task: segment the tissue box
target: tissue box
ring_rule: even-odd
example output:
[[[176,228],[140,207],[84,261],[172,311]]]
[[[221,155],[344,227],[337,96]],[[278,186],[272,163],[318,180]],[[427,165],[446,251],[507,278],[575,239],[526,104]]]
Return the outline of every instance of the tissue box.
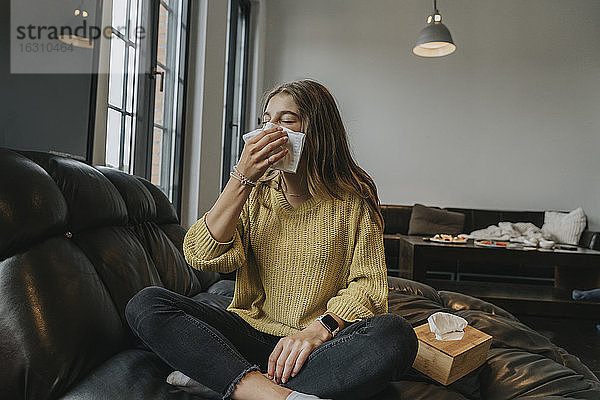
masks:
[[[418,352],[412,367],[444,385],[449,385],[477,368],[485,362],[491,343],[492,337],[468,325],[464,329],[464,335],[461,340],[447,341],[440,341],[435,338],[435,334],[430,331],[429,324],[427,323],[413,329],[418,339]]]

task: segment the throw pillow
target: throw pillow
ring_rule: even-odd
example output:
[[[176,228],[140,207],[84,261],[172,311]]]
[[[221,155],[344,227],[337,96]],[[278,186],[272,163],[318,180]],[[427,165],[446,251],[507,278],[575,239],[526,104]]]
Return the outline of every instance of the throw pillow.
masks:
[[[448,211],[433,207],[429,207],[419,204],[414,204],[409,224],[408,235],[432,235],[441,233],[448,234],[458,234],[463,231],[465,219],[465,215],[461,213]]]
[[[545,212],[544,224],[542,227],[542,233],[551,237],[555,241],[566,244],[577,245],[579,242],[580,237],[586,226],[586,217],[583,209],[580,207],[568,213],[549,211]]]

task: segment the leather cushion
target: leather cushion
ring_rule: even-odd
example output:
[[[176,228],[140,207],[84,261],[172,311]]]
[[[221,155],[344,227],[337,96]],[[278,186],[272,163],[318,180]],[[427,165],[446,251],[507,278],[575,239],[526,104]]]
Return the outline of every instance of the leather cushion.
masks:
[[[446,291],[440,291],[439,295],[446,307],[455,311],[469,309],[473,309],[480,310],[493,315],[500,315],[509,319],[518,320],[513,315],[498,306],[471,296],[459,293]]]
[[[140,347],[123,351],[113,357],[96,369],[59,399],[64,400],[82,400],[131,399],[158,400],[214,400],[219,399],[223,396],[215,397],[216,392],[207,390],[206,395],[191,395],[166,383],[166,378],[172,369],[153,353]]]
[[[87,375],[91,369],[119,350],[125,334],[112,300],[89,260],[68,238],[51,238],[22,253],[0,262],[0,352],[3,361],[0,368],[0,399],[49,399],[51,393],[62,393],[72,384]]]
[[[464,227],[465,215],[461,213],[453,212],[432,207],[428,207],[420,204],[416,204],[413,206],[408,233],[410,235],[432,235],[440,233],[449,234],[458,234],[462,232]]]
[[[384,229],[384,234],[393,234],[397,233],[404,234],[408,234],[408,230],[410,218],[412,210],[412,206],[392,205],[382,205],[381,208],[382,214],[385,222]]]
[[[52,178],[62,193],[68,206],[68,230],[74,233],[102,226],[117,225],[125,225],[127,218],[127,211],[123,199],[113,184],[94,168],[79,161],[50,154],[37,152],[22,152],[29,158],[44,168]],[[30,181],[27,176],[25,182]],[[32,187],[30,183],[28,187]]]
[[[153,262],[140,240],[133,234],[131,228],[123,227],[107,227],[72,235],[73,239],[91,261],[107,289],[116,306],[124,326],[128,326],[124,314],[125,307],[130,298],[145,286],[164,286]]]
[[[156,186],[144,178],[136,176],[137,180],[144,185],[154,199],[156,210],[156,217],[155,222],[158,224],[179,224],[179,220],[173,206],[164,193]]]
[[[30,245],[45,238],[55,235],[61,235],[66,232],[68,211],[65,199],[53,180],[45,170],[27,158],[11,150],[0,148],[0,203],[0,261],[20,251],[24,251]]]
[[[117,189],[126,204],[129,224],[135,224],[150,220],[155,222],[157,213],[156,204],[152,195],[145,185],[134,176],[112,168],[98,166],[97,169],[108,178]]]
[[[152,265],[156,270],[163,285],[173,291],[189,296],[191,296],[203,290],[203,285],[197,278],[193,269],[188,266],[181,252],[165,233],[153,222],[146,222],[132,226],[131,230],[139,240],[143,248],[152,261]]]

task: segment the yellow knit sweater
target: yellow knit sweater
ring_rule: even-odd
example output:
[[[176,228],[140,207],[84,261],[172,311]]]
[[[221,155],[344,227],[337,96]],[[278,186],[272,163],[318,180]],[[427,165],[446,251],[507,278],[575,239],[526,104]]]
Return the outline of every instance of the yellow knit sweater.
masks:
[[[206,214],[189,229],[185,236],[183,248],[186,261],[196,269],[226,273],[236,271],[236,280],[233,300],[227,309],[236,313],[257,330],[279,336],[287,336],[305,328],[327,310],[349,322],[387,312],[387,281],[382,232],[370,215],[366,201],[354,195],[346,194],[342,200],[310,198],[295,208],[290,205],[281,189],[281,174],[263,186],[262,197],[264,206],[260,204],[256,187],[252,190],[242,210],[233,238],[227,242],[219,242],[212,237],[205,222]]]

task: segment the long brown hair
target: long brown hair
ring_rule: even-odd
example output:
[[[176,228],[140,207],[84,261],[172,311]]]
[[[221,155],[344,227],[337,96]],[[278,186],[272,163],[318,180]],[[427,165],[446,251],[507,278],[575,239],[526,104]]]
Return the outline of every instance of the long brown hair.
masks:
[[[316,197],[333,197],[341,200],[341,194],[349,192],[357,195],[367,201],[371,214],[382,230],[384,224],[377,193],[376,185],[368,173],[358,166],[352,157],[347,138],[347,134],[334,98],[328,90],[321,84],[312,80],[302,80],[282,84],[269,91],[264,98],[262,109],[264,113],[269,102],[274,96],[283,93],[290,95],[298,107],[303,130],[306,136],[303,153],[306,158],[307,170],[307,181],[309,192]],[[267,173],[264,178],[272,177],[272,173]]]

